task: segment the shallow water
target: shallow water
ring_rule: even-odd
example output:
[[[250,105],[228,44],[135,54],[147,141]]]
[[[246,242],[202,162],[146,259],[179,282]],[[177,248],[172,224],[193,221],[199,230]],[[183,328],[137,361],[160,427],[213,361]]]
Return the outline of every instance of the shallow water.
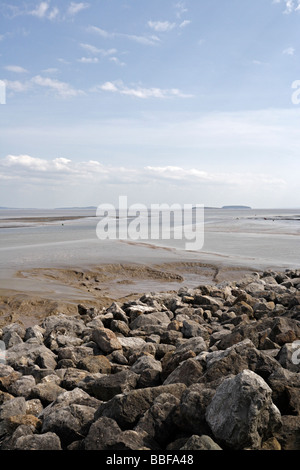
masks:
[[[234,266],[244,266],[256,269],[275,268],[280,269],[300,267],[300,210],[230,210],[206,209],[204,223],[204,244],[201,250],[186,250],[186,239],[179,239],[105,240],[99,240],[95,231],[100,219],[92,209],[78,210],[0,210],[0,271],[1,287],[6,286],[16,271],[45,267],[86,267],[103,263],[121,263],[132,262],[145,264],[175,261],[195,261]],[[26,223],[23,218],[30,217],[75,216],[87,216],[81,219],[49,222],[34,222]],[[189,226],[184,233],[189,236],[193,234],[192,230],[201,230],[201,222],[196,218],[197,225]],[[121,220],[123,224],[131,223],[129,218]],[[175,226],[175,232],[181,229],[180,223]],[[8,221],[12,218],[20,218],[16,221]],[[144,214],[144,221],[150,215]]]

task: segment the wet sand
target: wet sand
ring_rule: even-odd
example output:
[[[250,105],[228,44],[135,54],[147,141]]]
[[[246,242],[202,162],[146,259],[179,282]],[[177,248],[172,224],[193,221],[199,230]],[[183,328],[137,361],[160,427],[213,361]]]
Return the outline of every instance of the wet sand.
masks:
[[[0,226],[3,230],[3,228],[20,228],[25,226],[28,224],[45,224],[55,222],[61,222],[81,219],[89,217],[94,217],[90,215],[88,216],[81,216],[64,216],[42,217],[22,217],[6,218],[0,219]],[[13,225],[7,225],[11,223]]]
[[[85,269],[67,268],[35,268],[16,272],[14,282],[7,288],[0,288],[0,328],[12,322],[18,322],[26,327],[38,323],[45,317],[56,313],[77,314],[79,304],[100,309],[109,307],[113,301],[122,302],[139,298],[143,293],[152,292],[170,292],[175,291],[184,286],[195,287],[205,284],[215,284],[227,280],[237,280],[255,270],[241,267],[222,267],[210,264],[195,262],[166,262],[159,264],[148,265],[133,263],[111,264],[103,264]]]

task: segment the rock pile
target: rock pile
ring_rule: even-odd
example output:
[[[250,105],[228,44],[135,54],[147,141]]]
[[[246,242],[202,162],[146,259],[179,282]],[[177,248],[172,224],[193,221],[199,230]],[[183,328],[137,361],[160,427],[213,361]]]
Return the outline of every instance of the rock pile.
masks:
[[[290,270],[283,273],[270,272],[256,273],[238,282],[209,286],[200,286],[196,289],[182,288],[176,293],[145,294],[140,299],[122,304],[113,303],[108,309],[96,309],[79,305],[77,316],[58,315],[46,317],[40,325],[26,328],[16,322],[4,327],[0,335],[7,352],[0,366],[0,450],[7,450],[225,450],[258,449],[285,450],[300,449],[300,340],[300,290],[300,270]]]

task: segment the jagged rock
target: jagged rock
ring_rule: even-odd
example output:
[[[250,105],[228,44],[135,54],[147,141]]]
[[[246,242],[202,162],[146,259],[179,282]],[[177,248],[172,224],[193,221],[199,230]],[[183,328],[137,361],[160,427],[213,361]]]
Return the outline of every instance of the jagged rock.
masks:
[[[222,300],[218,298],[207,295],[196,294],[194,297],[194,304],[196,305],[205,306],[205,308],[210,307],[214,307],[218,309],[218,308],[222,306]]]
[[[112,320],[110,324],[110,328],[113,332],[121,334],[124,336],[126,336],[130,334],[130,329],[127,323],[123,321],[119,320]]]
[[[26,341],[30,339],[34,339],[41,344],[43,344],[44,340],[45,329],[38,325],[34,325],[27,328],[26,329],[24,339],[24,341]]]
[[[0,377],[0,389],[5,392],[8,392],[9,394],[9,390],[13,383],[22,377],[22,375],[20,372],[14,371],[15,370],[11,368],[11,372],[2,372],[6,375]]]
[[[5,326],[2,331],[2,340],[4,341],[6,348],[7,349],[16,345],[22,343],[25,336],[25,330],[20,324],[16,323],[12,323],[12,324]]]
[[[215,438],[230,448],[235,450],[239,449],[250,448],[255,449],[260,448],[262,442],[273,435],[273,433],[279,429],[282,423],[280,413],[277,407],[272,403],[272,390],[260,376],[249,370],[245,370],[233,378],[225,379],[217,389],[215,394],[206,411],[206,419]]]
[[[12,399],[13,397],[14,399],[13,395],[10,394],[6,392],[0,391],[0,405],[1,405],[6,402]]]
[[[84,440],[84,450],[107,450],[107,448],[112,448],[115,441],[115,437],[121,433],[121,430],[116,421],[110,418],[104,417],[99,417],[91,426],[89,430],[88,434]]]
[[[281,348],[276,357],[276,358],[281,365],[285,368],[293,372],[300,372],[300,341],[292,343],[285,343]]]
[[[139,387],[151,387],[157,385],[161,383],[160,377],[162,369],[161,362],[155,359],[150,355],[143,355],[137,359],[131,367],[131,371],[139,375],[138,383]]]
[[[42,403],[46,406],[56,400],[59,395],[64,392],[65,392],[65,389],[54,383],[48,383],[50,382],[46,383],[40,383],[35,386],[31,389],[30,398],[33,399],[39,399],[41,403]]]
[[[191,432],[200,435],[204,433],[206,434],[210,432],[209,428],[206,421],[205,415],[207,407],[211,401],[215,393],[215,388],[209,385],[196,383],[190,386],[183,392],[180,403],[179,411],[176,419],[176,423],[179,428],[188,433]]]
[[[270,438],[267,441],[263,442],[262,446],[262,450],[273,450],[271,451],[278,450],[282,450],[281,446],[277,439],[274,437]]]
[[[131,330],[140,329],[145,329],[145,327],[154,326],[152,325],[166,327],[170,324],[170,319],[168,315],[164,312],[153,312],[155,313],[150,313],[146,315],[139,315],[135,320],[131,321],[129,326]]]
[[[42,424],[39,418],[33,415],[27,414],[23,414],[25,415],[21,415],[11,416],[6,419],[6,424],[9,430],[10,434],[11,434],[21,425],[25,425],[29,427],[33,432],[39,432]]]
[[[109,418],[100,418],[91,425],[88,435],[84,440],[84,450],[109,450],[113,449],[122,450],[145,450],[144,441],[144,435],[132,430],[122,431],[115,421]]]
[[[36,384],[36,382],[33,376],[29,375],[26,375],[21,377],[12,383],[8,388],[8,392],[14,395],[15,396],[22,396],[26,399],[30,397],[31,391]]]
[[[17,397],[3,403],[0,407],[0,420],[3,420],[12,416],[21,415],[27,414],[26,413],[26,401],[24,397]]]
[[[121,350],[122,346],[114,332],[106,328],[102,328],[104,329],[97,329],[93,330],[92,337],[93,339],[99,347],[104,353],[109,354],[115,350]]]
[[[40,400],[35,398],[31,399],[26,400],[26,414],[29,414],[37,417],[41,414],[43,410],[43,406]]]
[[[299,450],[300,446],[300,416],[283,415],[282,418],[282,426],[278,432],[274,434],[276,438],[280,444],[282,450],[295,450],[293,451]]]
[[[139,376],[132,371],[128,370],[123,371],[115,374],[109,375],[103,375],[102,377],[91,380],[81,385],[89,394],[95,397],[100,400],[107,401],[113,398],[115,395],[127,392],[134,389],[136,387]]]
[[[112,304],[107,310],[108,313],[112,313],[115,320],[119,320],[124,322],[127,324],[129,323],[128,318],[125,312],[118,303],[114,302]]]
[[[57,351],[58,360],[70,359],[77,367],[78,362],[85,358],[90,357],[92,357],[93,353],[93,351],[91,348],[83,346],[69,346],[65,347],[60,347]]]
[[[182,383],[188,386],[198,381],[203,374],[203,368],[200,363],[200,362],[192,358],[190,358],[178,364],[180,365],[170,373],[163,383],[165,385],[178,383]]]
[[[2,432],[0,433],[2,436],[0,445],[0,449],[3,450],[15,450],[15,445],[18,438],[20,437],[33,435],[33,432],[30,426],[25,425],[21,425],[17,427],[17,428],[13,433],[6,436]],[[3,423],[0,423],[0,429],[4,428],[2,427]]]
[[[96,407],[99,406],[99,401],[91,398],[86,392],[77,388],[77,389],[59,395],[57,399],[47,407],[43,411],[40,417],[42,420],[42,433],[53,432],[58,435],[62,443],[63,447],[65,447],[75,440],[83,439],[87,433],[89,428],[93,421]]]
[[[291,415],[300,414],[300,377],[299,373],[296,373],[283,368],[279,368],[270,375],[267,380],[268,384],[272,389],[272,394],[273,400],[275,404],[279,409],[282,415]]]
[[[164,447],[169,441],[173,439],[177,429],[174,422],[174,415],[176,414],[180,401],[177,397],[169,393],[162,393],[156,398],[151,406],[140,419],[134,429],[139,432],[144,432],[162,447]]]
[[[14,445],[14,450],[25,451],[57,451],[62,450],[61,443],[59,438],[54,432],[48,432],[43,434],[35,434],[22,436],[16,439]]]
[[[114,419],[122,429],[128,429],[136,424],[141,417],[151,406],[156,398],[162,393],[170,393],[179,399],[186,387],[184,384],[172,384],[134,390],[116,396],[106,403],[104,403],[100,406],[95,415],[95,419],[104,416]]]
[[[6,363],[11,366],[16,370],[20,369],[25,366],[31,366],[35,364],[39,365],[42,368],[47,368],[54,369],[57,364],[56,359],[56,355],[49,349],[44,345],[39,344],[35,342],[31,343],[27,341],[16,345],[7,350],[6,355]]]
[[[91,373],[85,370],[75,368],[71,367],[66,370],[64,374],[63,378],[61,382],[61,387],[67,390],[71,390],[75,388],[77,388],[78,384],[88,376],[92,374]]]
[[[95,355],[97,356],[88,356],[82,359],[77,363],[77,367],[84,370],[88,371],[92,373],[110,374],[111,370],[111,365],[109,359],[105,356],[99,355]],[[116,353],[119,352],[114,350],[112,354],[116,352]]]
[[[180,449],[180,450],[184,451],[188,450],[199,451],[208,450],[215,451],[219,451],[223,449],[207,435],[197,436],[199,435],[192,435],[186,442]]]
[[[75,440],[82,439],[88,431],[90,425],[92,424],[95,410],[88,406],[73,404],[63,407],[55,408],[48,410],[44,410],[43,417],[42,433],[53,432],[59,436],[63,445],[66,446]]]
[[[255,348],[251,340],[247,339],[238,343],[237,343],[225,350],[212,352],[206,355],[205,359],[206,365],[206,369],[203,375],[203,380],[209,382],[225,376],[229,374],[237,374],[245,369],[250,369],[266,379],[273,371],[281,367],[279,363],[273,358]]]
[[[183,325],[181,330],[184,338],[201,337],[203,337],[204,340],[208,340],[210,335],[206,327],[193,320],[183,320]]]
[[[300,322],[289,318],[275,318],[273,326],[269,336],[270,339],[281,346],[286,343],[290,343],[300,338]]]
[[[45,339],[51,334],[53,335],[58,334],[79,335],[81,335],[86,328],[84,323],[82,320],[72,316],[68,316],[63,314],[59,314],[47,317],[42,323],[41,326],[45,331]]]

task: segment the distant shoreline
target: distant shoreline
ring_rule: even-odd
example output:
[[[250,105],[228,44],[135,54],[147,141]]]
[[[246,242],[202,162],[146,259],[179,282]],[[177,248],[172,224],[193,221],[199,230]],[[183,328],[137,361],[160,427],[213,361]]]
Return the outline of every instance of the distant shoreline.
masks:
[[[81,216],[77,215],[79,216],[63,216],[41,217],[19,217],[3,219],[0,219],[0,224],[4,223],[18,222],[25,223],[35,223],[62,222],[70,220],[74,220],[92,217],[96,217],[91,215]],[[23,226],[24,225],[15,225],[5,226],[3,227],[0,225],[0,228],[19,228]]]

